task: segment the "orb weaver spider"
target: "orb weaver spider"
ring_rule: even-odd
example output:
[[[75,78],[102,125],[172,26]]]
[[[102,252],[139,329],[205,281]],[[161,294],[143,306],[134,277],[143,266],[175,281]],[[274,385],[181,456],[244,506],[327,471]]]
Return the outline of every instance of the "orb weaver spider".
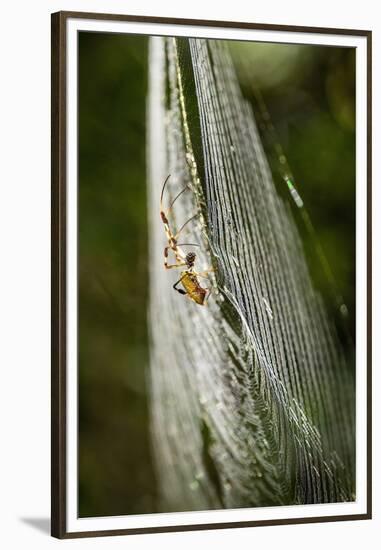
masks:
[[[175,202],[188,187],[185,187],[177,194],[170,204],[165,213],[163,206],[163,199],[165,188],[170,176],[168,175],[163,185],[160,200],[160,217],[163,222],[168,244],[164,249],[164,265],[165,269],[180,268],[186,266],[186,269],[182,271],[179,280],[172,286],[179,294],[187,296],[196,303],[200,305],[205,305],[210,295],[211,289],[202,287],[198,279],[200,277],[208,279],[207,274],[215,270],[212,268],[202,272],[195,271],[194,266],[196,259],[196,254],[193,252],[186,253],[179,247],[184,246],[199,246],[198,244],[190,243],[178,243],[178,237],[187,224],[195,218],[197,214],[188,219],[175,234],[171,230],[168,219],[168,216]],[[175,257],[176,263],[172,264],[168,264],[168,256],[169,250],[172,250]],[[183,289],[177,286],[181,284]]]

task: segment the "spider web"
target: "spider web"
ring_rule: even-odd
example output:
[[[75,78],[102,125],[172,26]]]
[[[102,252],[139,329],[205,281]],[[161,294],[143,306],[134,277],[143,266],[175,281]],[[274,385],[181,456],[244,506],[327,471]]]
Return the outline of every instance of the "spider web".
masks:
[[[150,339],[151,432],[161,500],[160,511],[173,511],[347,501],[354,499],[354,379],[320,297],[312,285],[301,243],[289,206],[277,195],[251,107],[243,99],[227,48],[219,41],[152,37],[150,46],[149,127],[148,165],[149,169],[150,299],[149,319]],[[196,268],[199,272],[213,265],[216,274],[199,283],[213,288],[207,307],[202,307],[173,291],[172,286],[180,277],[179,270],[166,271],[163,267],[163,250],[167,243],[158,208],[163,181],[171,174],[164,197],[168,205],[185,184],[189,188],[175,203],[168,219],[174,232],[192,216],[198,214],[181,236],[181,242],[199,243],[200,248],[184,247],[197,253]]]

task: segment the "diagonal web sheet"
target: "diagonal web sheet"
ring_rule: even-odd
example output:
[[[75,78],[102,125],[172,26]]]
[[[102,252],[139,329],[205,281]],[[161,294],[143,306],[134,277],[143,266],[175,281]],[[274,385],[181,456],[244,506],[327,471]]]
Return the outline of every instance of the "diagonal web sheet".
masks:
[[[228,50],[222,42],[196,39],[153,38],[150,45],[149,136],[148,164],[149,168],[150,300],[149,318],[151,343],[150,370],[152,437],[161,501],[161,511],[173,511],[350,501],[355,499],[354,474],[354,398],[353,375],[346,361],[334,328],[325,311],[322,299],[312,285],[302,246],[289,206],[277,194],[251,108],[242,96]],[[182,271],[163,269],[163,250],[167,243],[159,211],[160,194],[165,178],[171,174],[163,199],[168,206],[185,185],[189,188],[174,203],[168,219],[174,232],[195,215],[182,234],[181,241],[201,245],[184,249],[197,253],[196,269],[200,272],[212,266],[216,271],[207,279],[200,279],[201,286],[213,288],[208,304],[203,308],[171,289]]]

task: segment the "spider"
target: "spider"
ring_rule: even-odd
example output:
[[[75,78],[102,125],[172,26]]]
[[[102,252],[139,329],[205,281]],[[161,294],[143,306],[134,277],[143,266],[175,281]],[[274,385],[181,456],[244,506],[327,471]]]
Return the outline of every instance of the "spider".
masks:
[[[178,231],[174,234],[169,225],[168,216],[175,202],[188,187],[185,187],[177,194],[170,204],[166,212],[164,212],[163,205],[163,198],[165,187],[171,175],[168,175],[163,185],[160,201],[160,215],[163,222],[168,244],[164,249],[164,265],[165,269],[179,268],[186,266],[186,269],[181,272],[181,277],[173,286],[174,290],[183,295],[187,296],[196,303],[200,305],[205,305],[212,289],[204,288],[200,285],[198,278],[201,277],[208,279],[207,274],[215,270],[212,268],[202,272],[198,272],[194,270],[194,264],[196,260],[196,254],[193,252],[186,253],[179,247],[184,246],[199,246],[198,244],[188,243],[178,243],[177,238],[187,224],[197,216],[197,214],[186,221]],[[175,257],[176,263],[172,264],[168,264],[168,253],[171,248]],[[177,288],[180,283],[184,288]]]

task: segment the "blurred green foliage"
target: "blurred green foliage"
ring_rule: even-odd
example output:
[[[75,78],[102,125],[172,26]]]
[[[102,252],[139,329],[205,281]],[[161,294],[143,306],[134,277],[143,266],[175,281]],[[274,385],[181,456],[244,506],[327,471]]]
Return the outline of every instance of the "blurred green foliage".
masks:
[[[253,106],[270,164],[279,193],[289,200],[287,189],[280,175],[281,166],[276,147],[280,144],[293,174],[296,186],[302,197],[336,282],[336,292],[342,295],[349,311],[347,327],[354,340],[355,334],[355,49],[304,45],[231,42],[230,46],[244,93]],[[332,286],[323,268],[314,242],[309,238],[299,212],[293,211],[302,236],[311,274],[316,286],[320,290],[332,317],[338,319]],[[269,132],[256,96],[258,87],[276,131],[273,135]],[[343,343],[347,343],[343,333]]]
[[[146,209],[145,162],[145,102],[147,82],[147,39],[143,37],[81,32],[79,36],[79,481],[79,516],[117,515],[150,512],[155,510],[155,483],[149,446],[147,396],[145,379],[148,360],[146,309],[148,284],[147,267],[148,259]]]
[[[147,79],[147,37],[81,32],[79,36],[79,511],[80,517],[157,512],[156,484],[150,449],[147,382],[148,350],[147,322],[148,256],[146,202],[145,134]],[[261,90],[277,134],[293,173],[297,187],[306,205],[350,313],[349,319],[352,330],[354,325],[355,181],[354,84],[354,53],[352,49],[238,42],[233,44],[232,51],[246,97],[251,101],[260,120],[252,86],[253,81]],[[328,305],[332,304],[332,294],[314,249],[306,236],[304,242],[313,276]],[[278,174],[279,160],[274,153],[274,141],[262,126],[262,136],[279,191],[285,193]]]

